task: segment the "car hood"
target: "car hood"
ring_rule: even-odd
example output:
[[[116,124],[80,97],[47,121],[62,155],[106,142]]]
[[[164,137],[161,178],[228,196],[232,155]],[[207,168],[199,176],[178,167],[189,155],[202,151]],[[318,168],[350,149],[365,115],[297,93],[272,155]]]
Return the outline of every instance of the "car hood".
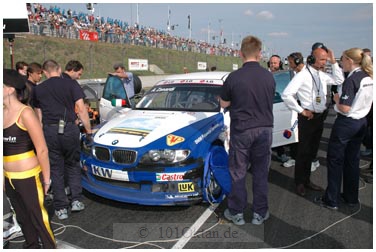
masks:
[[[134,110],[130,110],[113,119],[108,122],[96,132],[94,139],[95,144],[107,145],[119,147],[137,148],[142,147],[162,137],[207,118],[219,113],[205,112],[191,112],[169,111],[154,111]],[[183,136],[187,138],[188,136]]]

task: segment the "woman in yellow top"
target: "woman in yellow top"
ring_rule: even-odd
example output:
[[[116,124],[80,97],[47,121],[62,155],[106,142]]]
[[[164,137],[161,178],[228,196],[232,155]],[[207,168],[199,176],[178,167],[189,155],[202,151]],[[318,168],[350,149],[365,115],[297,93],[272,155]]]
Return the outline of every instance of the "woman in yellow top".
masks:
[[[44,205],[44,199],[51,184],[50,177],[50,167],[47,147],[40,122],[31,107],[26,106],[27,98],[26,80],[14,70],[3,69],[3,163],[5,191],[16,213],[17,220],[21,227],[25,239],[24,248],[40,248],[39,239],[43,248],[47,249],[56,248],[55,238],[50,225],[48,213]]]

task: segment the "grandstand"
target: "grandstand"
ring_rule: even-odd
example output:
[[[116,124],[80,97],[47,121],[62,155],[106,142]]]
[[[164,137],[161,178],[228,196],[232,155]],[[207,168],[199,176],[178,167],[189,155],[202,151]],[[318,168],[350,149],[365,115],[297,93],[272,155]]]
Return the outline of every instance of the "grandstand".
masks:
[[[211,55],[231,57],[239,57],[239,51],[222,45],[209,44],[206,42],[199,42],[185,38],[172,36],[168,32],[161,30],[157,30],[151,27],[145,27],[136,23],[132,25],[125,21],[114,19],[110,17],[104,18],[87,13],[79,12],[78,13],[74,10],[62,10],[56,6],[49,6],[48,8],[38,3],[28,4],[28,13],[31,33],[35,35],[56,37],[72,39],[80,39],[80,34],[84,31],[90,32],[96,34],[95,40],[106,43],[123,44],[138,45],[142,46],[160,48],[199,53]]]

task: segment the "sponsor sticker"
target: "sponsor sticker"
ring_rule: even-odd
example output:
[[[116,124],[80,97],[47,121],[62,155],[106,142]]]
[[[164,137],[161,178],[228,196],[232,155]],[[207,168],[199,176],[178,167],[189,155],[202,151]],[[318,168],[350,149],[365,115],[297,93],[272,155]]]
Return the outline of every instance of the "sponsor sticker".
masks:
[[[185,173],[156,173],[156,181],[158,182],[175,181],[183,181],[184,179],[183,177]]]
[[[189,192],[193,192],[195,191],[194,186],[195,185],[191,182],[187,182],[185,183],[179,183],[178,186],[178,191],[182,193]]]
[[[165,195],[166,200],[167,199],[174,199],[185,198],[198,196],[198,192],[194,193],[182,194],[177,194],[171,195],[173,194]]]
[[[166,141],[168,146],[172,146],[182,142],[185,141],[185,138],[183,137],[170,134],[168,135],[167,136]]]
[[[97,176],[106,178],[114,180],[126,181],[130,181],[129,180],[128,172],[124,171],[110,169],[94,165],[91,166],[92,170],[92,173]]]

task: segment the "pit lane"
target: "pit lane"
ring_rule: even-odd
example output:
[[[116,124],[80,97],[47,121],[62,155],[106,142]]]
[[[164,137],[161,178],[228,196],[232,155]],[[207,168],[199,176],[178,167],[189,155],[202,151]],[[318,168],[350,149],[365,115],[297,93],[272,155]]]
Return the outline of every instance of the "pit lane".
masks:
[[[248,195],[248,206],[245,214],[246,226],[237,227],[223,219],[223,212],[226,207],[226,200],[216,208],[210,208],[210,205],[203,203],[187,207],[180,206],[172,207],[157,207],[128,204],[107,200],[85,192],[84,202],[87,208],[82,212],[70,214],[68,220],[60,221],[55,217],[52,218],[52,224],[58,243],[58,248],[107,249],[130,248],[145,249],[166,248],[237,249],[270,248],[326,249],[331,248],[364,248],[369,249],[373,247],[373,185],[360,180],[360,188],[359,197],[361,204],[353,209],[342,204],[339,211],[334,211],[314,205],[313,198],[319,194],[312,192],[308,192],[305,198],[300,197],[295,194],[295,186],[293,176],[294,168],[283,168],[273,155],[269,178],[269,204],[271,216],[264,225],[256,226],[250,224],[252,195]],[[321,165],[311,176],[313,183],[326,187],[326,164],[325,159],[328,140],[335,114],[332,110],[327,117],[318,155]],[[22,243],[16,243],[21,237],[12,241],[7,248],[15,249],[22,248]],[[371,158],[362,158],[360,169],[366,169],[369,165]],[[247,178],[248,189],[252,186],[250,173]]]

